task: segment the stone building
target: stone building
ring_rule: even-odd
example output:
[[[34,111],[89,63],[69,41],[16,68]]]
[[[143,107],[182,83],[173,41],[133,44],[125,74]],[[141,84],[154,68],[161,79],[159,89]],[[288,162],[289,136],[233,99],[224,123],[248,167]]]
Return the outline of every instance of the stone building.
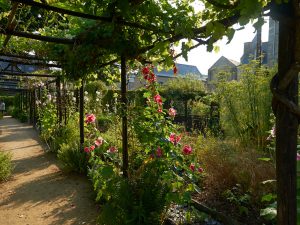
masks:
[[[277,62],[278,56],[278,42],[279,26],[278,22],[274,20],[270,17],[269,20],[269,27],[268,36],[269,34],[268,42],[263,42],[261,47],[263,56],[262,60],[262,64],[270,67],[274,66]],[[241,58],[241,64],[248,64],[250,60],[257,57],[257,36],[255,36],[251,42],[248,42],[244,43],[244,52]]]
[[[231,80],[237,80],[238,71],[238,67],[240,64],[239,62],[229,59],[223,56],[222,56],[209,68],[208,73],[208,82],[210,82],[217,79],[217,75],[221,72],[227,72],[232,75],[227,79]]]

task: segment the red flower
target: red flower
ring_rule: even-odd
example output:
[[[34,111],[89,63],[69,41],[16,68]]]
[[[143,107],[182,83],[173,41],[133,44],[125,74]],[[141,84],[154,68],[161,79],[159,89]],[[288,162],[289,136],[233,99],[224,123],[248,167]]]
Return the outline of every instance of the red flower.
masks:
[[[199,174],[200,173],[204,172],[204,169],[200,167],[198,169]]]
[[[170,117],[175,117],[177,112],[176,111],[174,108],[170,108],[168,111]]]
[[[159,146],[156,151],[156,155],[158,158],[162,157],[162,155],[163,153],[161,148]]]
[[[193,163],[191,163],[189,167],[194,173],[195,170],[195,164]]]
[[[178,70],[175,64],[174,63],[173,69],[173,73],[176,74],[177,74]]]
[[[145,75],[149,74],[150,70],[148,67],[144,67],[142,70],[142,74]]]
[[[169,141],[175,145],[179,143],[181,139],[181,135],[178,135],[178,137],[175,133],[171,133],[169,137]]]
[[[93,145],[91,146],[90,147],[90,151],[93,151],[95,148],[95,146]]]
[[[163,111],[160,107],[157,111],[158,113],[162,113]]]
[[[185,145],[182,150],[183,154],[186,155],[190,155],[192,152],[192,147],[189,145]]]
[[[84,150],[87,154],[88,153],[90,152],[90,148],[89,147],[85,147]]]
[[[158,94],[157,93],[154,97],[154,100],[157,104],[162,105],[162,100],[160,95]]]
[[[94,123],[96,118],[94,114],[88,114],[87,113],[85,122],[88,123]]]

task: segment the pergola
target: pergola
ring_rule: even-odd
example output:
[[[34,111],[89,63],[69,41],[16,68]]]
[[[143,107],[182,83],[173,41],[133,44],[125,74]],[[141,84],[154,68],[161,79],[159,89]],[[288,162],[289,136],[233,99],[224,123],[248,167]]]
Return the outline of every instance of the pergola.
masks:
[[[274,95],[273,102],[273,109],[276,116],[276,152],[278,207],[278,224],[283,225],[296,225],[296,154],[298,123],[298,118],[300,115],[300,110],[297,105],[298,85],[298,78],[300,55],[300,30],[299,26],[300,10],[297,1],[290,1],[289,3],[278,6],[273,2],[265,8],[271,10],[270,14],[279,21],[280,30],[279,39],[279,50],[278,73],[274,78],[271,85],[271,89]],[[44,36],[32,33],[17,30],[16,27],[15,17],[18,7],[23,7],[30,6],[66,15],[98,21],[102,23],[110,23],[114,22],[120,26],[130,27],[164,34],[168,31],[161,30],[153,26],[146,27],[140,23],[126,21],[125,19],[93,15],[89,14],[65,9],[38,2],[27,0],[11,0],[12,4],[11,12],[8,17],[8,23],[4,29],[0,29],[0,33],[6,36],[0,52],[0,61],[8,63],[11,67],[21,65],[27,65],[40,66],[45,68],[54,67],[64,68],[65,62],[47,58],[41,58],[26,54],[13,54],[6,51],[6,47],[12,36],[20,37],[45,42],[68,45],[73,45],[78,42],[81,45],[87,44],[85,38],[79,35],[74,38],[67,38],[48,36]],[[24,95],[30,96],[31,107],[35,107],[34,93],[29,94],[29,90],[24,87],[17,87],[21,77],[32,77],[30,76],[53,78],[51,82],[56,81],[57,103],[57,107],[59,122],[61,123],[63,115],[61,109],[61,93],[60,76],[56,76],[48,74],[41,74],[25,73],[17,69],[9,70],[5,68],[0,71],[0,89],[9,93],[27,93]],[[126,52],[118,53],[118,57],[106,61],[101,64],[101,68],[118,62],[120,62],[121,68],[121,99],[124,112],[127,111],[126,82],[126,63],[127,59],[138,58],[140,54],[147,52],[155,47],[155,42],[151,45],[142,47],[134,52],[134,54],[127,55]],[[123,113],[122,120],[123,171],[124,177],[128,176],[127,172],[128,168],[127,118],[126,113]],[[84,79],[79,91],[80,133],[80,142],[82,146],[84,142]],[[193,29],[197,35],[193,39],[198,43],[187,50],[189,50],[210,42],[212,38],[200,38],[199,34],[206,33],[207,26]],[[216,21],[228,27],[238,22],[239,16],[235,14],[223,19]],[[110,48],[114,41],[102,38],[99,42],[98,46],[106,50]],[[181,34],[173,34],[168,38],[161,41],[171,43],[186,38]],[[211,0],[207,1],[221,8],[226,6]],[[147,62],[147,60],[142,59],[142,61]],[[181,56],[180,54],[173,57]]]

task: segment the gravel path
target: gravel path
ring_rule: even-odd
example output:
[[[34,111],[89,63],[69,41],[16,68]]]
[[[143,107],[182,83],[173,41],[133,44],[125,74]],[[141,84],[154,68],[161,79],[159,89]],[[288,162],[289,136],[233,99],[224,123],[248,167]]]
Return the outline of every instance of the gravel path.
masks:
[[[91,186],[85,177],[75,175],[65,174],[58,168],[58,163],[54,156],[49,153],[45,153],[42,143],[40,143],[37,133],[32,127],[27,124],[23,124],[10,117],[4,117],[0,122],[0,150],[12,153],[13,157],[14,170],[11,179],[6,182],[0,183],[0,225],[71,225],[84,224],[88,225],[96,224],[97,211],[97,206],[94,204]]]

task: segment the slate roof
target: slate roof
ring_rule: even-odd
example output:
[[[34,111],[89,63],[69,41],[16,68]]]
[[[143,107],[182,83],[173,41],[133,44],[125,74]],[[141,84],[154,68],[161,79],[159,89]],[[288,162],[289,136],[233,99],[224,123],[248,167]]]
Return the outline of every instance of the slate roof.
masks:
[[[186,76],[190,74],[195,75],[200,78],[202,77],[202,75],[199,71],[197,67],[193,65],[189,65],[185,64],[175,63],[176,66],[178,71],[177,74],[177,76],[181,76],[182,77]],[[157,76],[166,77],[174,77],[174,73],[172,69],[170,70],[163,70],[159,71],[155,68],[154,67],[154,72]]]

